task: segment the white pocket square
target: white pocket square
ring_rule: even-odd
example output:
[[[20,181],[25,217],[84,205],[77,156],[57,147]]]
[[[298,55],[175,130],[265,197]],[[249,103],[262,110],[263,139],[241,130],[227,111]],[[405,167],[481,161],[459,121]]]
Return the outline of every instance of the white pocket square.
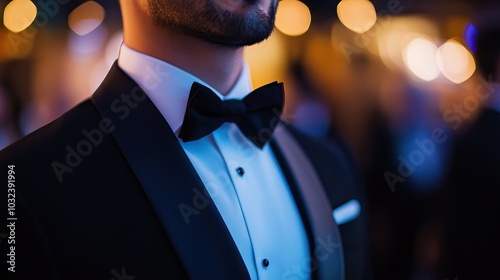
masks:
[[[333,210],[332,214],[335,221],[336,221],[337,225],[341,225],[349,222],[357,218],[359,215],[361,211],[361,206],[358,200],[354,199],[353,199],[342,205]]]

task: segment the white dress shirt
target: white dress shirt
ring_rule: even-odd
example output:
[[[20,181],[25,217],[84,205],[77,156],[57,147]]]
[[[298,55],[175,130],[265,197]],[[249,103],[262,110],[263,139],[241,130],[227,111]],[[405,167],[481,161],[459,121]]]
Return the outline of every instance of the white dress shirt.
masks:
[[[304,279],[309,279],[310,256],[307,236],[299,212],[282,171],[269,144],[265,145],[262,150],[257,147],[242,134],[235,123],[225,123],[211,134],[199,140],[184,143],[180,138],[179,141],[204,184],[222,217],[239,251],[252,279],[284,279],[287,271],[299,269],[301,273],[293,275],[304,275]],[[198,78],[172,65],[131,49],[123,43],[117,63],[145,92],[169,124],[173,132],[177,135],[182,124],[189,93],[194,81],[211,88],[221,99],[242,99],[252,91],[248,68],[245,64],[239,79],[230,92],[225,97]],[[268,260],[268,267],[264,266],[264,260]]]

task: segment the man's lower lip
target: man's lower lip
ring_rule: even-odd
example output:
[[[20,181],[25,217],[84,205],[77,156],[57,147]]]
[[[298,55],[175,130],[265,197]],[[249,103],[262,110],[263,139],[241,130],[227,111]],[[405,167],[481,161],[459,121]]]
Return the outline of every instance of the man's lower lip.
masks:
[[[260,0],[223,0],[219,2],[221,2],[225,5],[235,10],[245,9],[250,6],[253,5],[257,4]]]

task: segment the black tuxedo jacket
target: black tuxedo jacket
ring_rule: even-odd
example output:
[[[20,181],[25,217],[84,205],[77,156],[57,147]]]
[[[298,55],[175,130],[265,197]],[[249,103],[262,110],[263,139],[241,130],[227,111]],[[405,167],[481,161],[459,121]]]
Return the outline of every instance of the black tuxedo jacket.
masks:
[[[6,179],[7,165],[15,165],[16,189],[15,273],[8,272],[2,260],[2,272],[17,279],[196,279],[249,279],[248,273],[228,230],[192,165],[165,120],[140,88],[115,64],[102,85],[91,98],[78,105],[53,122],[24,138],[0,152],[0,163]],[[331,214],[332,210],[352,199],[364,200],[360,193],[357,174],[345,159],[345,154],[335,146],[319,144],[288,128],[283,129],[307,154],[308,160],[316,171],[322,190],[318,192],[299,182],[303,163],[286,156],[287,146],[273,141],[271,145],[290,186],[308,234],[312,260],[304,260],[312,265],[313,279],[339,279],[343,252],[346,279],[361,279],[366,272],[365,208],[356,220],[340,227],[341,240]],[[5,240],[1,243],[3,259],[10,247]],[[7,207],[3,198],[0,203],[3,212]],[[290,274],[288,279],[297,279],[298,274]],[[324,228],[334,229],[325,236]]]

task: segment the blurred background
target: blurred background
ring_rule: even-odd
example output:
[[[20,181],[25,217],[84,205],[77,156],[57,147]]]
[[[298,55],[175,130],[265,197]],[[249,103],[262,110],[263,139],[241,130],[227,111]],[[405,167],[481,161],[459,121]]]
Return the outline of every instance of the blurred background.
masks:
[[[443,269],[447,263],[444,226],[446,187],[444,183],[451,165],[456,140],[470,128],[482,111],[491,90],[487,80],[479,76],[474,56],[478,16],[485,11],[498,11],[495,1],[455,0],[282,0],[279,5],[275,32],[267,41],[247,49],[245,55],[250,66],[255,87],[277,80],[284,81],[287,95],[286,119],[304,132],[318,138],[332,138],[349,150],[363,174],[369,204],[371,252],[371,263],[374,279],[443,279]],[[0,0],[0,148],[53,120],[78,103],[89,97],[98,86],[117,57],[122,40],[121,22],[118,1],[22,0]]]

